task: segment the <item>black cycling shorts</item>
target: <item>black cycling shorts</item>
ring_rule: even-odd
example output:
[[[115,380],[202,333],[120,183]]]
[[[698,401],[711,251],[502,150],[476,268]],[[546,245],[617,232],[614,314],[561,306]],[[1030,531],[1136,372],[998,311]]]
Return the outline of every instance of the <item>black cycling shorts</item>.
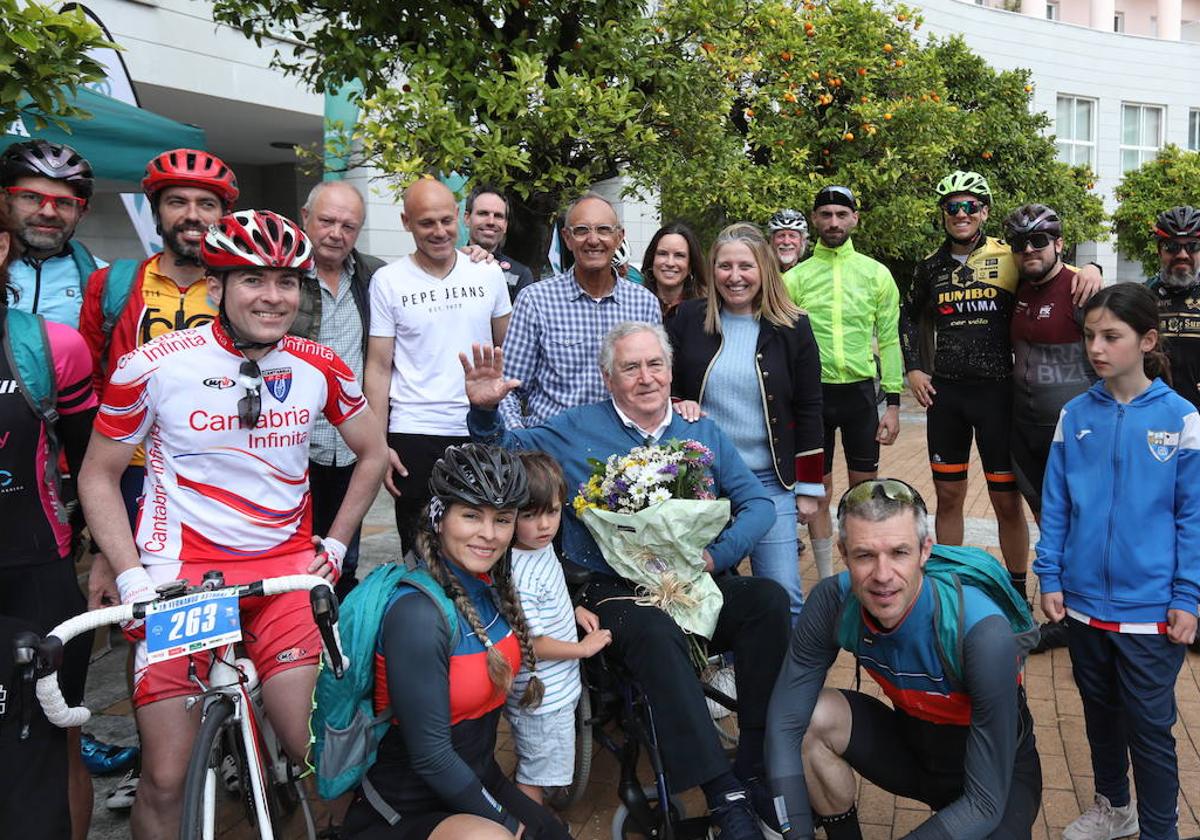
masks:
[[[973,436],[979,452],[989,489],[995,491],[1017,491],[1017,486],[1011,463],[1012,387],[1010,380],[954,381],[933,377],[935,393],[932,406],[927,410],[927,442],[933,477],[936,481],[966,481]]]
[[[888,792],[923,802],[937,812],[963,796],[966,745],[969,727],[936,725],[917,719],[866,694],[849,690],[841,690],[851,707],[852,722],[849,742],[842,757],[863,777]],[[994,840],[1027,840],[1041,805],[1042,774],[1033,731],[1033,721],[1026,705],[1022,701],[1019,742],[1013,766],[1008,798],[1000,824],[990,836]]]
[[[0,569],[0,614],[28,622],[43,636],[63,620],[86,611],[87,603],[78,583],[75,565],[69,557],[42,564]],[[83,698],[94,633],[90,632],[72,639],[65,649],[59,678],[64,697],[71,706],[79,705]]]
[[[340,835],[348,840],[426,840],[442,822],[458,813],[449,809],[443,809],[401,812],[399,822],[392,827],[365,798],[360,787],[347,813]],[[482,776],[481,781],[488,792],[526,827],[523,836],[534,840],[570,840],[569,828],[548,809],[530,800],[501,770],[493,760]]]
[[[876,439],[879,423],[875,386],[873,379],[850,383],[822,383],[824,435],[824,475],[831,475],[833,468],[835,440],[835,432],[840,428],[842,435],[842,446],[848,470],[859,472],[878,472],[881,445]]]
[[[1041,494],[1045,471],[1048,462],[1055,426],[1029,424],[1015,421],[1012,429],[1011,452],[1012,463],[1018,486],[1032,511],[1039,516],[1041,509]]]

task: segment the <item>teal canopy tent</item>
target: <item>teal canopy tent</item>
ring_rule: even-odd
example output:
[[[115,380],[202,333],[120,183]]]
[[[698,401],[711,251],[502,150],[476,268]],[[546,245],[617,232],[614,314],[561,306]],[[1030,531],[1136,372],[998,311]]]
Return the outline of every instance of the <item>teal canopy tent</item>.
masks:
[[[75,97],[76,104],[91,115],[90,119],[65,119],[69,133],[50,121],[44,129],[36,129],[34,115],[38,113],[32,103],[22,109],[22,122],[29,136],[40,137],[51,142],[68,144],[81,153],[92,165],[97,177],[111,180],[140,182],[145,170],[146,162],[161,152],[176,148],[206,149],[205,132],[198,127],[187,125],[119,101],[86,88],[78,88]],[[10,134],[0,135],[0,151],[11,143],[29,138]]]

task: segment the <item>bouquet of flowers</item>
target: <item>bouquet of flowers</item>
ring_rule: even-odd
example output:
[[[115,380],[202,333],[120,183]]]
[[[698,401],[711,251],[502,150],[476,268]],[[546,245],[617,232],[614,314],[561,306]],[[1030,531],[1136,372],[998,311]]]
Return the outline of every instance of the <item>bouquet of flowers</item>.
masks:
[[[672,439],[661,444],[637,447],[626,454],[610,456],[606,461],[589,459],[594,472],[580,487],[572,507],[591,533],[610,567],[635,586],[639,602],[664,609],[685,632],[711,639],[723,601],[719,588],[704,568],[703,550],[726,526],[730,517],[730,501],[715,499],[709,468],[713,462],[712,452],[696,441]]]

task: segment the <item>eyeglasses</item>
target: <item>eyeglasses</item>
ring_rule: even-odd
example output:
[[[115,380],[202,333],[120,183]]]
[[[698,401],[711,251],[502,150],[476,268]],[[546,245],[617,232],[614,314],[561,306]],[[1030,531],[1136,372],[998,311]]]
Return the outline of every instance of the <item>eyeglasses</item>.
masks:
[[[943,208],[945,213],[950,216],[957,215],[960,211],[964,212],[968,215],[975,215],[985,206],[983,202],[972,200],[962,200],[943,203]]]
[[[610,239],[620,230],[620,226],[608,225],[598,225],[592,226],[581,224],[568,227],[566,229],[574,239],[585,239],[589,234],[594,233],[598,237],[602,239]]]
[[[1195,254],[1200,252],[1200,240],[1181,240],[1169,239],[1161,242],[1161,248],[1168,253],[1173,255],[1185,251],[1189,254]]]
[[[1043,232],[1036,232],[1026,235],[1018,235],[1014,236],[1009,239],[1009,244],[1013,253],[1019,254],[1025,252],[1028,246],[1032,246],[1036,250],[1043,249],[1052,243],[1055,239],[1050,234]]]
[[[63,214],[68,214],[81,211],[87,205],[87,200],[74,195],[66,196],[46,194],[39,191],[21,187],[6,187],[5,190],[12,198],[17,207],[26,212],[35,213],[39,211],[48,204],[52,204],[57,211]]]
[[[238,402],[238,417],[242,428],[254,429],[261,415],[261,389],[262,381],[260,368],[255,361],[247,359],[239,366],[239,383],[246,389],[246,393]]]
[[[923,514],[927,514],[927,508],[923,499],[916,489],[902,480],[890,478],[883,479],[867,479],[856,484],[847,490],[842,496],[837,509],[837,516],[840,522],[847,510],[864,504],[876,497],[914,506]]]

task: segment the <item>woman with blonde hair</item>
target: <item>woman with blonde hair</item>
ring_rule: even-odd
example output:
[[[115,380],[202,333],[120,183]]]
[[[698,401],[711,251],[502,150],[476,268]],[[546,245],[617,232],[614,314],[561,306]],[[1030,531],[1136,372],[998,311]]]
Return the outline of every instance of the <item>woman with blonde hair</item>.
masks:
[[[803,602],[798,563],[797,524],[815,512],[822,488],[823,436],[819,354],[807,316],[790,301],[766,237],[756,225],[739,222],[724,229],[710,250],[710,280],[705,297],[683,303],[667,328],[674,346],[673,391],[676,397],[695,401],[732,438],[742,458],[764,484],[776,504],[776,523],[751,553],[753,574],[776,580],[789,593],[793,622]]]

